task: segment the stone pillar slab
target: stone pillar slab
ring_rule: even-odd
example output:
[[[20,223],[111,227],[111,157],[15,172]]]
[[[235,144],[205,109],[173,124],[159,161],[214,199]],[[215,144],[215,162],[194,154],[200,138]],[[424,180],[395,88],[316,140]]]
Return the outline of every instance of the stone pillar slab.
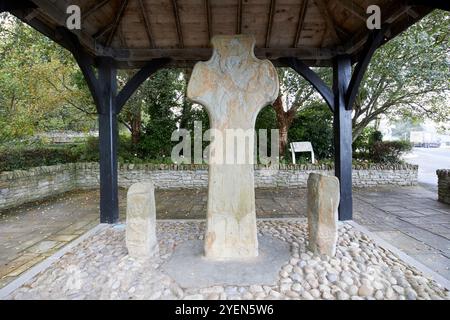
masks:
[[[340,198],[340,191],[339,180],[333,176],[327,176],[314,173],[310,173],[307,184],[308,188],[307,195],[307,210],[309,238],[309,248],[313,253],[335,256],[338,233],[337,221],[338,223],[338,209]]]
[[[129,189],[127,195],[126,233],[126,245],[130,256],[137,259],[144,259],[152,257],[158,253],[158,245],[156,237],[156,213],[154,187],[152,182],[146,182],[133,184]]]

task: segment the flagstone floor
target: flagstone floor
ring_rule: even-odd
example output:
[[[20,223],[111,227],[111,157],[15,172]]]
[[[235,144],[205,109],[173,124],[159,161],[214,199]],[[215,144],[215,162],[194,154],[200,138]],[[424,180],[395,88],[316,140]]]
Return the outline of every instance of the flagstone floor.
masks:
[[[383,188],[355,189],[354,194],[355,221],[446,278],[450,280],[450,206],[437,202],[434,193],[420,187],[381,187]],[[0,288],[16,278],[21,274],[94,226],[98,224],[98,190],[69,192],[44,201],[29,204],[0,213]],[[156,191],[157,219],[193,219],[204,218],[206,214],[206,190],[179,190],[163,191]],[[306,189],[256,189],[257,217],[262,218],[297,217],[306,215]],[[121,189],[120,196],[121,221],[125,219],[125,191]]]

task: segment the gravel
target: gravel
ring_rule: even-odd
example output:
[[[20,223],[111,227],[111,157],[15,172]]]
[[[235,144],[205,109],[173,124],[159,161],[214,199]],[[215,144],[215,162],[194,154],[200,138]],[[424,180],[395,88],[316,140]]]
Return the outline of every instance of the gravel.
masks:
[[[112,226],[89,238],[67,253],[50,267],[13,292],[7,299],[209,299],[213,300],[222,299],[325,299],[329,300],[392,299],[408,300],[425,299],[450,299],[449,292],[390,252],[378,246],[370,239],[345,223],[340,224],[336,257],[321,256],[315,255],[306,249],[307,223],[303,220],[267,220],[258,222],[258,232],[287,242],[291,245],[291,257],[280,270],[279,281],[271,286],[263,285],[241,286],[217,286],[205,288],[183,289],[172,279],[161,271],[161,266],[172,254],[176,246],[185,241],[203,238],[205,226],[204,222],[194,221],[157,221],[157,235],[159,242],[159,257],[147,261],[135,260],[128,257],[125,245],[125,229]]]

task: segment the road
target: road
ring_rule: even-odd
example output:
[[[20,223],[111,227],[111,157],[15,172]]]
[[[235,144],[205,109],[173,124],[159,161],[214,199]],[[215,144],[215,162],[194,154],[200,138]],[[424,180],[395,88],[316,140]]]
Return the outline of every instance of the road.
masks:
[[[436,169],[450,169],[450,148],[414,148],[412,152],[404,156],[404,160],[409,163],[419,165],[418,178],[419,183],[425,187],[432,190],[437,190],[437,180]]]

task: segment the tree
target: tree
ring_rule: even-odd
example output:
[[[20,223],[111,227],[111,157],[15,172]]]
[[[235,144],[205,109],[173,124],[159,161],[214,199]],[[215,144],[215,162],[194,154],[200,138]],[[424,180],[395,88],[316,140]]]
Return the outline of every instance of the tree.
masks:
[[[362,85],[354,105],[353,126],[353,142],[357,139],[365,127],[382,115],[390,117],[411,118],[428,118],[438,121],[450,121],[450,110],[448,106],[448,95],[450,91],[449,81],[450,77],[450,14],[440,11],[436,11],[431,14],[396,38],[390,41],[379,49],[375,54],[363,80]]]
[[[184,84],[181,73],[179,69],[162,69],[157,72],[149,79],[144,82],[141,87],[144,116],[143,119],[143,133],[142,140],[140,144],[141,152],[153,158],[158,158],[170,155],[172,146],[171,139],[172,132],[176,130],[184,95]]]
[[[9,142],[32,135],[41,131],[66,129],[75,130],[88,130],[95,126],[95,109],[91,108],[92,103],[87,91],[80,83],[81,73],[70,53],[36,31],[7,14],[2,14],[0,19],[0,143]]]
[[[280,82],[280,93],[278,97],[272,105],[276,115],[277,127],[279,130],[279,140],[280,144],[279,149],[279,153],[281,157],[285,155],[288,141],[288,133],[293,121],[298,117],[298,111],[302,108],[306,108],[308,104],[315,103],[319,99],[319,95],[315,92],[313,87],[294,71],[286,68],[280,68],[278,71]],[[329,71],[322,68],[317,68],[315,71],[325,80],[329,79]]]
[[[333,139],[333,114],[331,113],[327,104],[319,100],[316,100],[311,103],[308,103],[306,107],[299,110],[298,114],[289,130],[289,141],[310,141],[313,146],[316,158],[321,159],[327,159],[332,157],[334,152]]]

